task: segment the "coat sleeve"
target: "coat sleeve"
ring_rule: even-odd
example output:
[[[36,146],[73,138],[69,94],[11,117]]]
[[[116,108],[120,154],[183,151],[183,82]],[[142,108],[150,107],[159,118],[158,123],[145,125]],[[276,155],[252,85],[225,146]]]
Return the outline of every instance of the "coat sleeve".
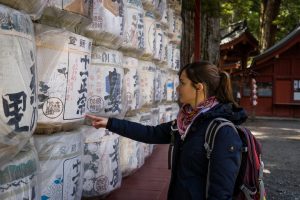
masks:
[[[109,118],[106,128],[110,131],[118,134],[125,137],[138,141],[151,144],[169,144],[171,139],[171,133],[170,135],[172,121],[167,123],[165,123],[155,126],[147,126],[137,123],[125,120],[118,119],[114,118]]]
[[[211,155],[210,162],[210,171],[208,191],[208,200],[231,200],[234,191],[235,181],[238,174],[239,169],[241,160],[241,152],[242,142],[239,136],[236,132],[232,127],[225,126],[220,129],[216,135],[214,147]]]

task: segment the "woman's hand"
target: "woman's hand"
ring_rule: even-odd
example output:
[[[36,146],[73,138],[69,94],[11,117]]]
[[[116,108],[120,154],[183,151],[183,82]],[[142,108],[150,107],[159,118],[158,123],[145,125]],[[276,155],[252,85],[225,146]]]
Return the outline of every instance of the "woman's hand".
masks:
[[[92,115],[86,114],[85,116],[86,118],[91,120],[92,126],[96,128],[96,129],[101,128],[106,128],[108,120],[108,118],[100,117]]]

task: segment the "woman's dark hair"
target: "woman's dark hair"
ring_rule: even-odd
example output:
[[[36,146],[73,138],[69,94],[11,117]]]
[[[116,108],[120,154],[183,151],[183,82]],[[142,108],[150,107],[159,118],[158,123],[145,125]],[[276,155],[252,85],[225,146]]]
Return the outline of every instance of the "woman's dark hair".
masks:
[[[219,70],[216,66],[207,61],[198,61],[200,62],[196,62],[188,64],[181,68],[179,72],[179,76],[181,75],[183,71],[185,71],[187,76],[194,84],[193,86],[198,83],[200,83],[204,84],[205,88],[205,98],[207,98],[211,96],[216,96],[216,97],[219,102],[226,103],[232,103],[236,106],[238,107],[238,105],[235,101],[233,95],[231,82],[229,74],[227,72]]]

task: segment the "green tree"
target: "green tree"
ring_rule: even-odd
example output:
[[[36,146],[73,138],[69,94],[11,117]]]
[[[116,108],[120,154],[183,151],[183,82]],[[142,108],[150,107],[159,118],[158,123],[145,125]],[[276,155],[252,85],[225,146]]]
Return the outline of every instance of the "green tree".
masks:
[[[217,64],[219,57],[217,46],[219,45],[220,37],[219,33],[220,29],[224,28],[231,24],[239,21],[246,20],[250,31],[260,42],[263,49],[268,48],[284,37],[290,32],[300,25],[300,0],[223,0],[219,1],[215,0],[201,0],[201,48],[201,55],[203,59],[207,59]],[[182,57],[183,64],[190,62],[194,49],[194,34],[195,0],[190,0],[181,2],[183,3],[182,15],[184,26],[184,33],[182,45],[183,59]],[[270,12],[269,16],[262,16]],[[274,6],[270,5],[270,3],[277,4]]]
[[[264,5],[265,9],[271,10],[267,8],[267,4],[273,3],[277,3],[277,8],[271,12],[273,15],[272,20],[269,20],[268,31],[274,34],[271,38],[271,42],[267,45],[266,44],[267,48],[271,46],[279,40],[286,36],[287,34],[300,25],[300,0],[258,0],[221,0],[221,13],[220,17],[221,21],[221,28],[225,28],[230,24],[243,20],[247,20],[247,22],[249,29],[256,38],[262,42],[262,28],[261,30],[262,23],[266,23],[265,21],[266,16],[262,18],[260,24],[260,18],[263,14],[263,8],[261,11],[261,4]],[[282,3],[279,5],[280,1]]]
[[[240,21],[246,20],[250,30],[251,30],[253,35],[257,38],[259,37],[259,18],[260,6],[259,1],[241,0],[234,0],[228,1],[225,0],[221,1],[221,11],[220,15],[221,23],[221,28],[225,28],[229,25],[237,22]]]
[[[276,25],[278,30],[276,35],[275,37],[275,41],[277,41],[281,39],[287,35],[290,32],[296,28],[300,25],[300,0],[283,0],[281,4],[281,5],[278,17],[277,18],[273,23]]]

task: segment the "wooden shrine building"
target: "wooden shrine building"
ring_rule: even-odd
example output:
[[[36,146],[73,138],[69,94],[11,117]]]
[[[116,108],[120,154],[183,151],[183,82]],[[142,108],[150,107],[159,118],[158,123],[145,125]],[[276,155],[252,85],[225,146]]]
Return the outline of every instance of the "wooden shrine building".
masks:
[[[300,118],[300,26],[299,26],[284,38],[261,54],[253,58],[253,60],[249,70],[256,72],[257,98],[258,103],[255,110],[255,114],[258,116],[296,117]],[[241,105],[245,107],[248,111],[250,108],[250,87],[243,87]]]
[[[231,25],[225,29],[221,30],[220,58],[219,66],[223,69],[231,73],[235,71],[238,71],[247,67],[247,62],[250,56],[254,56],[258,54],[258,42],[248,29],[246,21],[242,21]]]

